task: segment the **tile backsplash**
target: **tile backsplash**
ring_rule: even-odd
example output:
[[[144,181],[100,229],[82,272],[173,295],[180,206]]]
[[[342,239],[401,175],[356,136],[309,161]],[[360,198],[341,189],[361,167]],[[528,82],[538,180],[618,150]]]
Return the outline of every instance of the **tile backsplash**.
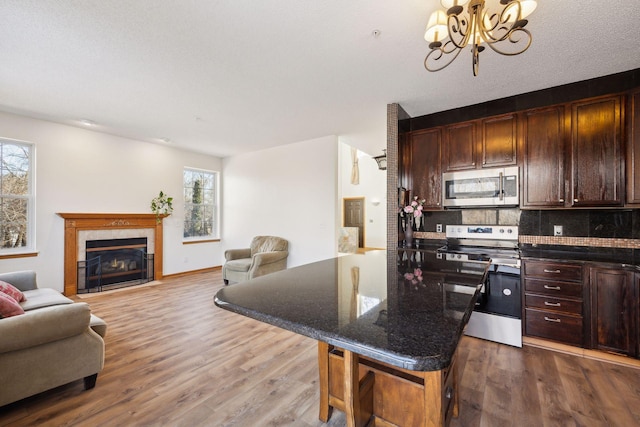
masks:
[[[425,232],[435,232],[437,224],[443,224],[443,230],[446,225],[471,224],[490,224],[513,225],[519,225],[520,210],[512,208],[504,209],[463,209],[439,211],[427,211],[423,218]]]
[[[447,225],[468,224],[490,224],[519,225],[520,236],[531,236],[550,237],[554,236],[554,225],[562,225],[562,238],[572,238],[591,239],[584,242],[594,242],[598,239],[640,239],[640,210],[628,209],[608,209],[542,210],[522,210],[515,208],[495,208],[493,209],[463,209],[425,212],[423,228],[425,232],[436,232],[437,224]]]
[[[563,229],[563,236],[570,237],[609,238],[635,239],[640,238],[640,210],[623,209],[625,210],[605,209],[601,210],[521,210],[519,235],[554,236],[554,225],[561,225]]]

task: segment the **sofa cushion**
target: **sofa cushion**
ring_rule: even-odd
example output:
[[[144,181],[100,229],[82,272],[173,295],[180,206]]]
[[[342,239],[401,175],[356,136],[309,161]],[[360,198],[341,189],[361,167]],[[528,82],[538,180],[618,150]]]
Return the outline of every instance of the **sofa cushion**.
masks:
[[[27,311],[39,308],[63,304],[70,304],[74,302],[72,300],[64,296],[59,292],[50,288],[40,288],[23,292],[27,300],[21,303],[22,308]]]
[[[105,321],[97,316],[93,314],[91,314],[89,327],[92,329],[102,337],[104,338],[106,334],[107,329],[107,325]]]
[[[53,306],[27,312],[20,316],[0,320],[0,354],[13,351],[25,349],[65,339],[83,333],[89,329],[91,310],[86,302]],[[67,355],[72,361],[73,355]]]
[[[9,283],[0,280],[0,292],[5,294],[13,298],[18,303],[23,301],[26,299],[22,291],[17,288]]]
[[[0,315],[2,318],[6,318],[22,314],[24,314],[24,311],[18,302],[13,298],[1,292],[0,293]]]
[[[248,258],[241,259],[231,260],[225,263],[225,269],[231,271],[244,272],[248,272],[252,262],[252,259]]]
[[[4,281],[11,284],[22,291],[24,291],[38,288],[36,281],[36,275],[35,271],[31,270],[25,270],[23,271],[17,271],[6,273],[0,273],[0,280]]]

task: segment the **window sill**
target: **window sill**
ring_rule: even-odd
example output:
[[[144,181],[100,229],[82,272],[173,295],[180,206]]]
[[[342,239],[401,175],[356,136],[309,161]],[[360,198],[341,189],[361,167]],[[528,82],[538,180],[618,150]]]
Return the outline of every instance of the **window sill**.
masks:
[[[38,252],[26,252],[6,253],[1,253],[0,251],[0,260],[3,259],[25,258],[30,257],[36,257],[38,254]]]
[[[186,240],[182,242],[184,246],[185,245],[194,244],[205,243],[220,242],[220,239],[203,239],[201,240]]]

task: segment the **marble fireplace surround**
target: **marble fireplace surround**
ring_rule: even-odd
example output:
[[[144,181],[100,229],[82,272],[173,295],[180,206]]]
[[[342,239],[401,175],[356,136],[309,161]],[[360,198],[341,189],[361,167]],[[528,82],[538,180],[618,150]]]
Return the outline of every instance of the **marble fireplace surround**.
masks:
[[[64,294],[68,296],[77,294],[77,262],[85,260],[85,244],[87,240],[143,237],[147,238],[148,253],[154,254],[154,280],[162,279],[163,263],[163,235],[162,216],[159,223],[156,219],[155,214],[129,213],[58,213],[64,220]]]

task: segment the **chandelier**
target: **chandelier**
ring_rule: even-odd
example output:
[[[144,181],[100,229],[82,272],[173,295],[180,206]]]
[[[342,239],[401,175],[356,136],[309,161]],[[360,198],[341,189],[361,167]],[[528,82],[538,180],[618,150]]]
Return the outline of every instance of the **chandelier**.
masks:
[[[527,50],[531,44],[532,37],[530,32],[524,28],[528,22],[525,18],[535,10],[538,3],[534,0],[499,0],[502,10],[498,12],[490,12],[486,9],[484,0],[441,0],[441,4],[445,10],[440,9],[430,15],[424,38],[429,42],[430,51],[427,55],[424,62],[425,67],[428,71],[435,72],[443,69],[453,62],[466,46],[471,45],[473,73],[477,77],[479,65],[479,54],[485,49],[485,45],[501,55],[514,56]],[[462,6],[469,2],[466,15]]]

